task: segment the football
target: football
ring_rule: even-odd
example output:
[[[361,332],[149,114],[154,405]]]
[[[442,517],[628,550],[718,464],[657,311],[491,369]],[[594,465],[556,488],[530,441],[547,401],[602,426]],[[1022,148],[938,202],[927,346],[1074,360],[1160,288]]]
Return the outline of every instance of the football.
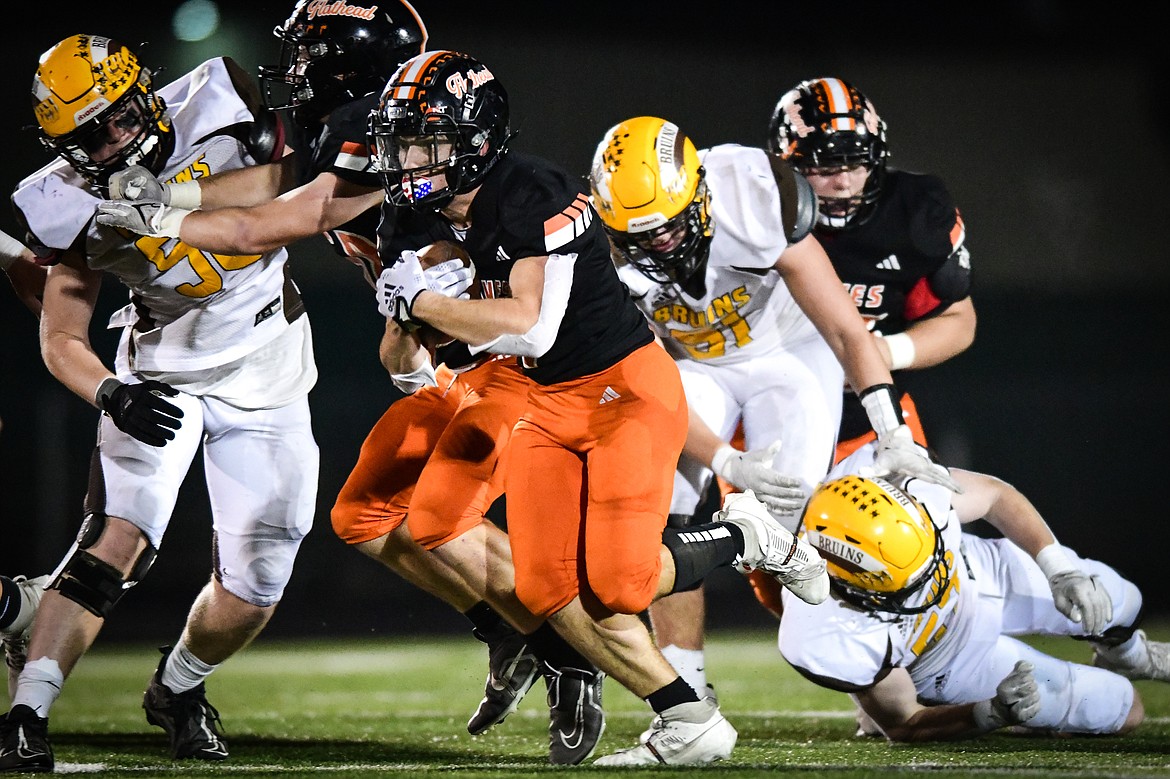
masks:
[[[443,262],[456,258],[460,259],[465,267],[474,267],[470,255],[462,244],[453,240],[439,240],[417,251],[417,255],[421,266],[425,269],[433,267]],[[422,344],[433,356],[436,348],[447,345],[453,341],[452,337],[432,326],[424,324],[416,332]],[[478,299],[481,294],[479,279],[475,278],[467,292],[473,299]]]

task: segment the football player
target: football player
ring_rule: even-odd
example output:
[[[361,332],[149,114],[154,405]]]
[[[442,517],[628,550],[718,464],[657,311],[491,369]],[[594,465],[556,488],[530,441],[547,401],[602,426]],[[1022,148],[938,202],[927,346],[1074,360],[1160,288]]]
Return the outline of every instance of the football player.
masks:
[[[737,561],[744,568],[758,566],[789,581],[828,585],[821,562],[769,516],[755,496],[743,494],[693,533],[664,532],[672,477],[686,434],[686,405],[678,372],[623,287],[610,258],[608,242],[579,179],[546,160],[510,150],[509,100],[502,83],[483,63],[463,53],[434,50],[405,62],[386,86],[370,126],[389,203],[454,232],[465,242],[486,295],[468,300],[459,294],[472,280],[446,286],[423,271],[415,254],[407,252],[382,272],[378,284],[379,310],[407,329],[429,324],[470,346],[470,352],[516,355],[530,384],[526,403],[508,444],[505,479],[508,533],[513,553],[516,593],[530,612],[547,619],[588,658],[651,706],[658,715],[637,746],[596,760],[599,765],[697,764],[728,757],[737,735],[712,699],[701,700],[658,651],[638,615],[659,595],[695,586],[713,567]]]
[[[192,605],[182,637],[165,652],[143,698],[148,721],[168,732],[173,757],[221,761],[229,755],[215,711],[205,697],[204,679],[261,632],[280,600],[302,540],[311,527],[316,498],[318,452],[311,428],[307,395],[316,379],[310,327],[282,250],[245,255],[205,253],[179,241],[132,235],[95,224],[93,213],[112,172],[136,163],[167,180],[268,162],[277,152],[274,116],[262,108],[255,85],[230,58],[214,58],[156,90],[152,71],[126,46],[106,36],[83,34],[62,39],[41,56],[33,84],[34,111],[43,143],[60,157],[20,182],[12,200],[28,232],[26,244],[49,265],[41,319],[41,348],[47,368],[70,390],[102,410],[82,529],[42,596],[11,709],[0,723],[0,771],[52,770],[54,761],[47,733],[48,716],[66,678],[93,641],[121,596],[144,577],[156,557],[189,465],[202,448],[213,517],[213,576]],[[90,345],[89,328],[104,273],[110,273],[129,289],[130,303],[110,319],[122,334],[112,371]]]
[[[952,358],[969,347],[975,337],[976,315],[971,296],[971,267],[964,222],[943,182],[934,176],[889,168],[888,129],[872,102],[851,83],[836,77],[805,80],[783,94],[770,116],[766,144],[768,151],[788,161],[804,175],[818,197],[819,211],[813,232],[824,248],[842,282],[869,327],[892,373],[928,368]],[[835,462],[873,438],[859,397],[846,385]],[[913,398],[907,393],[899,391],[902,416],[919,444],[929,445]],[[779,616],[780,592],[769,577],[752,576],[751,581],[759,601]]]
[[[484,515],[502,491],[501,455],[527,394],[528,384],[513,358],[471,357],[464,345],[452,344],[431,357],[415,337],[388,320],[379,353],[396,387],[408,396],[395,401],[371,430],[331,513],[337,536],[465,615],[473,623],[475,635],[488,644],[489,668],[483,699],[466,725],[471,734],[481,734],[508,716],[543,671],[550,711],[550,760],[555,763],[575,763],[591,752],[601,734],[602,718],[577,705],[578,700],[599,697],[603,675],[515,599],[508,537]],[[157,236],[165,223],[189,245],[212,251],[255,254],[324,232],[336,250],[363,269],[371,284],[381,270],[377,246],[382,185],[373,169],[366,138],[368,119],[383,86],[402,61],[425,50],[428,34],[423,22],[409,2],[398,0],[357,16],[347,7],[301,1],[275,32],[281,43],[280,65],[260,69],[266,104],[289,117],[294,151],[275,163],[182,182],[164,182],[137,168],[113,176],[111,194],[136,201],[103,203],[98,221]],[[415,229],[410,218],[388,210],[381,228],[386,256],[456,236],[449,227]]]
[[[870,442],[840,463],[810,499],[802,520],[804,535],[828,561],[833,596],[815,609],[785,594],[779,633],[779,650],[791,665],[817,685],[849,693],[890,741],[922,741],[974,737],[999,728],[1021,725],[1044,733],[1121,734],[1139,726],[1145,712],[1131,679],[1170,681],[1170,644],[1151,641],[1137,626],[1143,602],[1139,590],[1107,564],[1081,557],[1059,544],[1035,507],[1016,488],[992,476],[955,469],[951,473],[964,490],[957,495],[918,479],[891,481],[858,474],[871,472],[874,451]],[[1092,665],[1056,659],[1018,640],[1015,635],[1074,636],[1093,647]],[[986,519],[1000,537],[983,537],[965,532],[962,524]]]
[[[896,409],[896,391],[885,362],[812,232],[817,209],[811,187],[786,164],[759,149],[727,144],[700,151],[678,126],[655,116],[631,117],[607,130],[596,151],[590,177],[593,201],[610,237],[621,281],[679,366],[693,422],[674,479],[669,522],[677,528],[690,525],[714,473],[740,488],[767,495],[770,478],[779,489],[765,501],[792,531],[805,498],[830,465],[841,415],[840,388],[847,378],[864,404],[869,426],[880,434],[880,463],[888,471],[900,471],[950,485],[945,469],[921,455]],[[655,603],[650,610],[656,637],[667,656],[701,694],[707,689],[703,657],[704,595],[699,589]],[[742,422],[747,454],[728,444]]]

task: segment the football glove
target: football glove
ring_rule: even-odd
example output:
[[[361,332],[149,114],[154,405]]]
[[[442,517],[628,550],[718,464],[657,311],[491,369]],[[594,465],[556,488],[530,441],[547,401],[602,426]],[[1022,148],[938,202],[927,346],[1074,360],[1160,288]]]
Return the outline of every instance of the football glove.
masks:
[[[474,277],[475,269],[463,266],[460,259],[448,260],[426,269],[422,268],[416,252],[404,251],[396,263],[383,271],[379,277],[376,289],[379,311],[384,316],[393,320],[409,332],[415,330],[423,323],[413,317],[412,308],[417,296],[424,291],[431,291],[451,298],[466,298]]]
[[[712,468],[720,477],[740,489],[753,491],[757,499],[775,513],[785,513],[799,511],[807,500],[808,495],[800,480],[783,475],[772,467],[773,459],[781,447],[781,441],[776,441],[767,448],[743,452],[738,451],[729,446],[722,447],[712,459]]]
[[[1100,636],[1113,619],[1111,598],[1096,576],[1089,575],[1078,570],[1057,573],[1048,579],[1056,608],[1073,622],[1080,623],[1088,635]]]
[[[886,477],[892,474],[916,478],[943,486],[956,493],[963,492],[945,467],[932,461],[924,449],[916,444],[909,428],[905,424],[894,427],[880,436],[876,443],[876,452],[872,474],[879,477]]]
[[[170,184],[160,181],[145,166],[133,165],[111,174],[108,187],[110,200],[143,201],[151,201],[184,209],[198,209],[201,204],[201,187],[197,180]]]
[[[1022,660],[1016,663],[1011,673],[1000,682],[994,697],[976,704],[973,713],[977,725],[981,730],[988,731],[1007,726],[1025,724],[1039,713],[1041,706],[1040,688],[1033,675],[1034,666],[1030,662]]]
[[[136,202],[111,200],[99,202],[95,218],[97,224],[121,229],[147,236],[157,237],[161,236],[179,238],[182,220],[192,211],[171,207],[159,202],[140,201]]]
[[[180,427],[183,411],[162,397],[178,395],[178,390],[163,382],[150,379],[140,383],[129,384],[108,378],[98,390],[97,399],[100,406],[111,418],[116,427],[142,442],[152,446],[162,446],[175,437],[174,431]]]

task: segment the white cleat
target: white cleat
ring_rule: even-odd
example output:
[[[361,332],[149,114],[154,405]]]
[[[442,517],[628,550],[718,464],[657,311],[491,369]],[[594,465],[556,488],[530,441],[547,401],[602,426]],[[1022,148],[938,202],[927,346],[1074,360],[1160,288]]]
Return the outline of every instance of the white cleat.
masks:
[[[702,765],[729,758],[737,739],[737,731],[722,715],[717,705],[709,699],[697,702],[680,704],[667,710],[655,718],[650,729],[637,746],[599,758],[592,765],[612,767],[658,765]]]
[[[1127,652],[1130,657],[1119,657],[1107,647],[1096,646],[1092,665],[1114,672],[1131,680],[1152,680],[1170,682],[1170,643],[1149,640],[1144,630],[1135,630],[1134,639],[1144,644],[1145,651],[1137,652],[1135,656]]]
[[[758,569],[769,573],[800,599],[815,606],[828,598],[830,587],[826,564],[814,547],[791,533],[774,518],[765,505],[756,499],[751,489],[744,492],[728,494],[721,510],[714,516],[714,520],[732,523],[742,531],[746,551],[735,563],[735,568],[743,574]]]
[[[14,698],[18,679],[27,661],[27,644],[33,621],[46,584],[51,580],[49,574],[31,579],[21,576],[12,577],[19,587],[22,603],[16,619],[7,629],[0,631],[0,639],[8,671],[8,689],[10,701]]]

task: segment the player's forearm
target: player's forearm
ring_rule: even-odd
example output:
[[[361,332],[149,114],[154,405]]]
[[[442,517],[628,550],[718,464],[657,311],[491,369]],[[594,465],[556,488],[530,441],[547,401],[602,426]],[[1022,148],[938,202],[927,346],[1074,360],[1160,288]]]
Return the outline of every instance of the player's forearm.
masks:
[[[887,738],[892,741],[908,743],[957,740],[976,737],[985,732],[978,728],[972,713],[974,707],[971,703],[961,705],[944,705],[923,707],[911,715],[901,724],[884,728]]]
[[[200,186],[201,208],[208,210],[233,206],[244,207],[265,203],[296,185],[295,156],[289,155],[279,161],[262,165],[251,166],[224,172],[197,180]]]
[[[513,298],[504,298],[484,300],[462,300],[450,298],[433,292],[423,291],[416,299],[412,307],[412,316],[436,327],[458,340],[474,346],[487,343],[505,335],[522,334],[528,332],[539,318],[539,307],[533,312],[531,302]]]
[[[42,356],[45,364],[52,375],[66,387],[88,403],[96,406],[95,394],[102,381],[113,375],[93,350],[87,339],[77,334],[60,331],[47,331],[42,334]]]
[[[687,436],[684,446],[683,453],[697,462],[709,467],[716,452],[728,444],[717,436],[693,409],[688,406],[688,427]]]
[[[389,318],[379,347],[379,357],[384,368],[391,374],[407,374],[415,371],[430,360],[416,336],[405,331]]]
[[[904,335],[912,340],[913,361],[904,367],[915,369],[924,369],[944,362],[961,353],[971,346],[975,337],[976,317],[970,298],[952,305],[940,315],[913,323],[904,331]]]

